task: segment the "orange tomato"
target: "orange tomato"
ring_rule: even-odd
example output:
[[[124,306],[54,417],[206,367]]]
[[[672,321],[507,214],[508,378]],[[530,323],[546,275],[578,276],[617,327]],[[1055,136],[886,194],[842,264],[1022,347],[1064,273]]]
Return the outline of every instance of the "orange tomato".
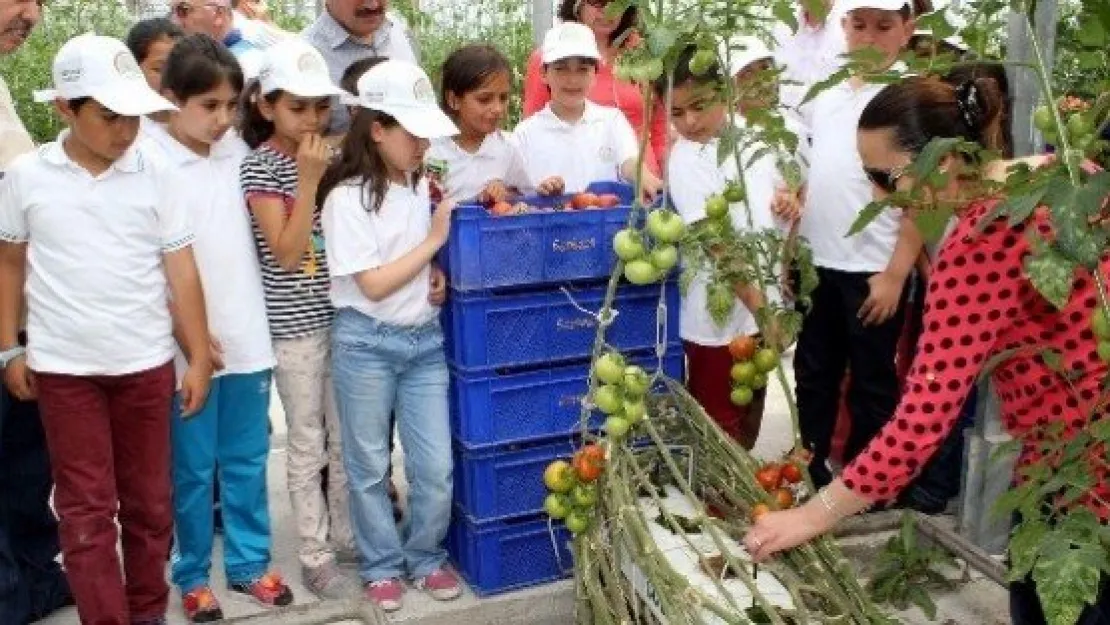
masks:
[[[491,213],[496,216],[503,216],[515,214],[517,212],[513,205],[507,202],[500,202],[494,203],[490,210]]]
[[[792,491],[787,488],[777,488],[772,494],[773,497],[778,508],[782,510],[788,509],[794,505],[794,497]]]
[[[763,516],[770,512],[770,508],[767,504],[763,503],[759,503],[753,506],[751,517],[753,522],[759,520]]]
[[[599,197],[595,194],[587,192],[575,194],[573,197],[572,201],[574,208],[580,210],[601,205],[600,204]]]
[[[614,194],[602,194],[598,196],[599,206],[605,208],[610,208],[618,206],[620,203],[620,197]]]
[[[756,353],[758,346],[754,337],[743,335],[739,335],[732,339],[729,345],[729,351],[733,358],[738,361],[746,361],[751,359]]]
[[[774,490],[780,486],[782,481],[782,471],[780,467],[772,462],[763,466],[756,474],[756,480],[765,491],[770,492]]]
[[[801,482],[803,478],[802,469],[796,464],[792,463],[788,463],[783,466],[782,473],[782,477],[787,483],[794,484]]]
[[[582,482],[589,483],[597,480],[600,476],[604,468],[605,463],[604,452],[600,447],[594,444],[590,444],[577,451],[573,458],[573,466],[578,479]]]

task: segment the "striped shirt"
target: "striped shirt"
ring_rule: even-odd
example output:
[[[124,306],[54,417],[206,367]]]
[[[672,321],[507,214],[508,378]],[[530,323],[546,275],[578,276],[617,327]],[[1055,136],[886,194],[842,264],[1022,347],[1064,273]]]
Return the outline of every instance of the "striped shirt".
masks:
[[[297,270],[289,271],[281,267],[271,249],[252,211],[251,224],[260,259],[267,311],[272,337],[276,339],[290,339],[305,336],[329,327],[334,313],[329,297],[330,283],[320,221],[320,210],[316,208],[310,247]],[[296,160],[267,143],[260,146],[244,159],[240,171],[241,183],[248,202],[259,197],[279,198],[283,201],[287,217],[295,205],[298,177]]]

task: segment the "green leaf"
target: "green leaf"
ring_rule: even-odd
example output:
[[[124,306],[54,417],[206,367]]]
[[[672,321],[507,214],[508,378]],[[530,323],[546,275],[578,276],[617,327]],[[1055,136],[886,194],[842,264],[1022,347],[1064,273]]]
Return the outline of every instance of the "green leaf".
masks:
[[[1076,263],[1070,260],[1054,249],[1048,248],[1032,254],[1025,259],[1025,270],[1032,284],[1043,297],[1059,309],[1065,306],[1071,295],[1076,267]]]
[[[800,105],[804,105],[814,99],[821,93],[842,83],[851,77],[852,73],[850,68],[845,66],[824,80],[814,83],[807,92]]]
[[[923,586],[919,584],[915,584],[908,587],[907,592],[907,599],[922,610],[931,621],[936,618],[937,606]]]
[[[647,46],[652,56],[663,58],[667,53],[676,43],[679,35],[674,31],[664,26],[658,26],[648,31],[647,42]]]
[[[845,233],[845,238],[853,236],[861,232],[873,221],[879,217],[882,213],[891,208],[887,202],[883,201],[872,201],[862,209],[846,235]]]
[[[1039,519],[1022,521],[1012,533],[1008,547],[1010,563],[1007,581],[1018,581],[1026,577],[1031,571],[1037,559],[1040,547],[1049,528],[1045,522]]]
[[[908,552],[912,552],[916,547],[916,535],[917,533],[913,515],[908,512],[903,514],[900,527],[899,538],[902,549]]]
[[[772,10],[774,16],[778,22],[785,24],[789,27],[791,32],[797,32],[799,25],[796,14],[795,6],[793,2],[788,2],[778,1],[773,5]]]
[[[1105,48],[1108,42],[1107,31],[1101,22],[1097,20],[1084,20],[1079,29],[1077,36],[1080,43],[1084,46],[1090,48]]]
[[[930,243],[936,243],[943,237],[947,230],[954,213],[951,208],[944,206],[925,210],[916,211],[914,214],[914,222],[923,238]]]
[[[1076,625],[1086,605],[1094,603],[1098,596],[1100,577],[1099,567],[1088,562],[1090,554],[1084,554],[1085,549],[1075,548],[1065,549],[1058,557],[1038,559],[1032,570],[1032,574],[1048,625]]]

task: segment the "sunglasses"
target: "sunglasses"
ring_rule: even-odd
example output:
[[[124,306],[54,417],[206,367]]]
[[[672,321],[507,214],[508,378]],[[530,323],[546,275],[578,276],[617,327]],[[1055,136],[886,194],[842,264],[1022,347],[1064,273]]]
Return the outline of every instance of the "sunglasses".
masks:
[[[903,166],[885,170],[883,169],[869,168],[865,167],[864,171],[867,177],[872,184],[887,193],[894,194],[897,190],[897,182],[906,175],[909,166]]]
[[[204,9],[218,17],[225,17],[231,14],[231,8],[227,5],[209,2],[198,5],[183,3],[177,6],[177,13],[183,17],[194,10]]]
[[[592,7],[597,8],[604,8],[614,0],[582,0],[583,3]]]

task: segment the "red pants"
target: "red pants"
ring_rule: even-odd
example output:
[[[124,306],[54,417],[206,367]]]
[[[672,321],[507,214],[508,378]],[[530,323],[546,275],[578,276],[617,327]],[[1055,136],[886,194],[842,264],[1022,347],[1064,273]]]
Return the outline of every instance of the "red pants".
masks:
[[[164,616],[169,592],[164,572],[171,544],[173,518],[171,497],[170,418],[175,379],[172,363],[155,369],[122,376],[76,376],[40,373],[36,376],[41,414],[50,455],[55,485],[55,507],[60,520],[60,538],[67,576],[77,604],[79,616],[83,625],[128,625]],[[122,531],[123,570],[117,555],[117,515]]]
[[[684,340],[683,344],[687,362],[687,387],[692,396],[699,402],[713,420],[730,436],[746,449],[751,449],[759,435],[765,402],[766,388],[755,391],[753,400],[748,406],[735,406],[730,399],[732,384],[730,374],[734,362],[727,346],[714,347],[698,345]]]

